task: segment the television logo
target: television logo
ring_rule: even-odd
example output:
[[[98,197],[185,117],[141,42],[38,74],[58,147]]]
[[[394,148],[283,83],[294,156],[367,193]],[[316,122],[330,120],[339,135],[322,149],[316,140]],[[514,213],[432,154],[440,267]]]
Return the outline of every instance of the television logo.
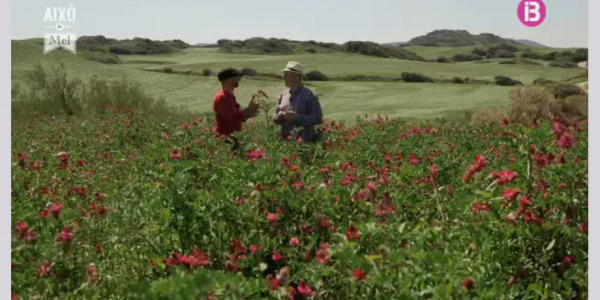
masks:
[[[58,48],[62,48],[76,54],[76,35],[72,32],[63,32],[63,30],[73,28],[73,26],[64,23],[72,23],[75,21],[76,13],[75,9],[71,3],[66,7],[47,7],[44,17],[44,23],[55,23],[52,25],[46,25],[45,28],[51,28],[57,31],[50,33],[46,33],[44,37],[44,55]]]
[[[529,27],[535,27],[541,24],[545,20],[546,14],[546,6],[542,0],[524,0],[520,2],[517,12],[519,19],[523,24]]]

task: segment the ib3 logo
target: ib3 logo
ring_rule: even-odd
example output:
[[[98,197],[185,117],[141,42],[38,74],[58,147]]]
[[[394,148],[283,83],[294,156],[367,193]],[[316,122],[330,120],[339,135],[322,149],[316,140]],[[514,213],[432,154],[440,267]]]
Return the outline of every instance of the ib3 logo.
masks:
[[[519,20],[525,25],[529,27],[534,27],[538,26],[545,20],[546,14],[546,6],[542,0],[522,0],[519,5],[517,11]]]
[[[51,33],[45,33],[44,46],[44,54],[45,54],[58,48],[63,48],[73,53],[76,53],[76,34],[72,32],[65,32],[65,29],[70,29],[74,27],[71,25],[75,21],[76,13],[75,9],[71,3],[66,7],[47,7],[44,16],[44,24],[50,24],[43,27],[53,29]]]

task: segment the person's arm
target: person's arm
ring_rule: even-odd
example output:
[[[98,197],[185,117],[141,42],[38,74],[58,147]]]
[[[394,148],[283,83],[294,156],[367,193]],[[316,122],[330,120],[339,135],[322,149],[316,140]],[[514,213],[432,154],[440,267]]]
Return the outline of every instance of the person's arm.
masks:
[[[322,123],[322,110],[317,96],[313,94],[309,96],[307,114],[296,114],[294,118],[294,124],[297,126],[301,126],[308,127]]]
[[[277,124],[282,124],[283,122],[278,120],[278,115],[280,111],[280,107],[282,95],[281,93],[278,98],[278,104],[276,106],[275,113],[273,117],[274,122]]]

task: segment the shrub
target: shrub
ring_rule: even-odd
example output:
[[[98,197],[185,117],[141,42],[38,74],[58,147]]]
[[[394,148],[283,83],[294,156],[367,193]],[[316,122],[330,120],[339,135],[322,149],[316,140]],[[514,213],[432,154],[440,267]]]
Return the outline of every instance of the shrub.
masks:
[[[310,48],[306,50],[308,51],[306,52],[313,53],[317,53],[317,52],[314,48]]]
[[[473,54],[457,54],[453,56],[453,60],[457,62],[472,61],[480,60],[484,59],[481,56]]]
[[[166,73],[172,73],[173,69],[169,67],[166,67],[162,70]]]
[[[548,90],[553,94],[555,98],[560,99],[564,99],[570,96],[574,95],[578,95],[583,93],[580,87],[575,85],[559,84],[556,84],[548,86]]]
[[[435,60],[439,63],[446,63],[448,62],[447,58],[442,56],[443,57],[439,57]]]
[[[317,70],[316,70],[308,72],[304,75],[305,79],[309,81],[326,81],[330,79],[324,74]]]
[[[202,71],[202,75],[205,76],[211,76],[213,74],[212,70],[208,68],[204,68]]]
[[[505,86],[509,86],[522,85],[522,82],[515,80],[512,79],[512,78],[504,76],[496,76],[495,79],[497,85]]]
[[[499,64],[517,64],[534,65],[543,65],[539,63],[534,61],[522,58],[515,58],[517,59],[513,59],[499,62]]]
[[[254,69],[250,68],[244,68],[243,67],[242,72],[245,76],[255,76],[259,73]]]
[[[78,78],[68,78],[65,65],[62,63],[57,66],[53,66],[51,71],[47,71],[39,63],[28,76],[28,84],[32,87],[27,94],[20,90],[13,92],[14,98],[11,103],[11,112],[13,119],[27,119],[44,116],[102,114],[107,113],[108,109],[121,111],[128,110],[144,114],[149,114],[157,116],[183,115],[183,111],[179,108],[169,107],[163,99],[156,99],[144,93],[140,84],[124,79],[110,81],[98,79],[97,75],[93,76],[86,82]]]
[[[458,77],[455,77],[452,79],[452,83],[459,84],[460,84],[464,83],[464,80]]]
[[[552,117],[551,116],[550,105],[551,101],[554,101],[554,96],[547,89],[540,87],[523,87],[519,88],[516,88],[511,91],[509,95],[512,102],[509,112],[509,119],[513,122],[519,122],[524,124],[528,124],[533,120],[540,120]]]
[[[548,86],[552,85],[556,83],[555,81],[549,80],[542,78],[537,78],[531,83],[536,86]]]
[[[415,73],[403,72],[401,75],[402,80],[405,82],[434,82],[434,80],[433,79],[429,77],[419,73]]]
[[[576,63],[568,61],[556,61],[549,64],[550,67],[567,68],[572,68],[577,67]]]
[[[479,56],[485,56],[487,53],[488,52],[482,49],[476,48],[472,50],[471,53]]]

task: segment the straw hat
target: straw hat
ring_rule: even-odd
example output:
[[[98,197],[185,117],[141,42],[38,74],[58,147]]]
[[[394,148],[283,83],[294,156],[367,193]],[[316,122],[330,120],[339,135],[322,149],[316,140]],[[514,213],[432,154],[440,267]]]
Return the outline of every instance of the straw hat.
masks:
[[[303,73],[303,66],[297,62],[293,61],[289,61],[286,66],[282,71],[285,72],[290,72],[302,75]]]

